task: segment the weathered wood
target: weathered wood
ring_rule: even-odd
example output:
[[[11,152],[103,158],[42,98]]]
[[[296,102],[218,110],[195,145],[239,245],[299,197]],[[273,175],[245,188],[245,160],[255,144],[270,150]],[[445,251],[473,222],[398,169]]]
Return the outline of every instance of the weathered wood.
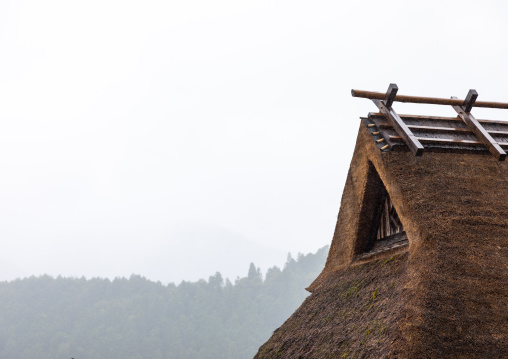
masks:
[[[469,128],[454,128],[438,127],[422,126],[412,125],[408,125],[408,127],[412,130],[419,130],[431,132],[440,132],[444,133],[457,132],[468,134],[474,132]],[[487,130],[488,133],[492,135],[492,134],[501,135],[507,135],[508,137],[508,131],[501,131]]]
[[[432,116],[417,115],[403,114],[399,114],[399,117],[403,119],[426,120],[448,121],[463,122],[458,116],[456,117]],[[483,119],[477,119],[477,121],[481,123],[485,123],[496,124],[504,126],[508,126],[508,122],[506,121],[493,120]],[[378,112],[370,112],[368,116],[371,117],[384,117],[382,113]]]
[[[395,130],[404,140],[408,146],[415,156],[420,156],[423,154],[424,148],[420,142],[416,138],[411,131],[403,121],[392,108],[387,108],[383,101],[373,100],[376,105],[380,111],[392,125]]]
[[[417,130],[431,132],[437,132],[448,133],[453,132],[468,133],[472,133],[472,130],[468,128],[456,128],[438,127],[426,126],[412,125],[408,125],[408,127],[412,130]]]
[[[376,236],[376,240],[384,240],[389,237],[404,230],[397,213],[388,193],[387,192],[382,200],[379,211],[378,228]]]
[[[395,102],[417,103],[428,104],[441,105],[462,106],[465,100],[455,99],[435,98],[431,97],[409,96],[405,95],[396,95],[394,99]],[[377,92],[358,90],[352,89],[351,93],[353,97],[367,98],[373,100],[385,100],[386,94]],[[476,107],[491,108],[508,109],[508,103],[497,102],[487,101],[478,101],[473,105]]]
[[[462,106],[452,106],[458,114],[466,124],[473,132],[478,138],[496,158],[500,161],[504,161],[506,157],[506,153],[497,143],[485,129],[474,117],[471,113],[467,113]]]
[[[465,140],[449,139],[433,138],[429,138],[417,137],[417,138],[421,143],[438,144],[445,144],[443,145],[449,144],[469,146],[484,146],[483,142],[474,140]],[[399,136],[389,136],[389,140],[395,142],[404,142],[404,140]]]
[[[483,144],[481,141],[469,140],[445,139],[427,138],[420,138],[420,141],[423,143],[447,144],[463,145],[468,146],[474,145],[478,146],[482,146]]]
[[[491,130],[487,130],[488,133],[492,135],[492,134],[499,135],[508,135],[508,131],[499,131]]]
[[[384,210],[383,214],[384,220],[384,228],[385,230],[382,238],[386,237],[391,234],[390,231],[391,233],[390,218],[389,197],[388,195],[385,199],[384,204]]]
[[[397,85],[392,83],[389,86],[385,96],[385,104],[387,108],[391,108],[396,95],[398,91],[398,87]]]
[[[464,102],[463,106],[462,106],[465,112],[468,113],[470,112],[475,103],[478,96],[478,94],[475,89],[471,89],[468,93]]]
[[[463,121],[457,117],[432,116],[417,115],[403,114],[399,114],[399,116],[403,119],[427,120],[433,120],[454,121]],[[369,112],[368,116],[371,117],[384,117],[382,113],[378,112]],[[508,124],[508,122],[502,122],[502,124]]]
[[[359,254],[355,257],[355,261],[367,261],[378,254],[389,249],[400,248],[410,245],[405,231],[402,231],[386,238],[382,241],[375,241],[373,247],[367,252]]]
[[[417,130],[429,132],[439,132],[446,133],[457,132],[469,134],[472,133],[472,130],[468,128],[460,128],[438,127],[429,126],[411,125],[407,125],[407,127],[411,130]],[[377,125],[381,129],[386,128],[390,128],[394,127],[391,124],[387,123],[381,123]],[[499,134],[507,134],[508,136],[508,132],[498,131],[492,131],[493,132],[499,132]],[[487,131],[490,133],[491,131]]]
[[[472,130],[468,128],[458,128],[436,127],[429,126],[411,125],[407,125],[410,130],[418,130],[432,132],[440,132],[447,133],[454,132],[469,133],[473,134]],[[492,135],[503,135],[508,136],[508,131],[487,130],[488,133]],[[393,128],[392,124],[386,123],[379,123],[377,128],[384,129]],[[372,134],[377,134],[376,132]]]

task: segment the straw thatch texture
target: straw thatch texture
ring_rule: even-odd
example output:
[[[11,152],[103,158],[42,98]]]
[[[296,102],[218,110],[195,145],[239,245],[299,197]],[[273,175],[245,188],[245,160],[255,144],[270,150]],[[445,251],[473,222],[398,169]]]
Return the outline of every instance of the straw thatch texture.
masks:
[[[260,348],[256,359],[271,358],[357,358],[366,355],[373,358],[383,358],[389,350],[393,342],[400,338],[400,331],[397,324],[401,319],[404,288],[407,281],[406,269],[407,255],[396,255],[385,260],[375,261],[340,272],[335,272],[328,276],[323,286],[305,300],[301,307],[276,331],[268,342]]]
[[[362,124],[344,191],[334,237],[325,268],[322,273],[309,288],[313,293],[296,312],[259,351],[257,358],[317,358],[340,357],[335,347],[346,340],[350,343],[351,354],[343,357],[368,358],[388,357],[409,358],[508,358],[508,163],[497,161],[491,154],[437,153],[426,153],[421,157],[415,157],[409,152],[380,152],[366,129]],[[361,252],[370,233],[373,209],[372,199],[378,176],[388,191],[407,234],[410,244],[405,269],[396,268],[390,273],[368,269],[380,267],[372,263],[353,266],[355,256]],[[360,345],[364,340],[360,332],[348,337],[354,329],[352,322],[364,327],[374,319],[368,317],[362,304],[368,292],[352,299],[352,304],[341,299],[341,288],[346,288],[352,280],[362,280],[380,288],[386,283],[397,283],[405,287],[391,292],[384,287],[386,304],[376,316],[386,315],[387,335],[374,350],[370,341]],[[334,319],[331,327],[319,324],[327,320],[327,308],[350,310],[351,320]]]

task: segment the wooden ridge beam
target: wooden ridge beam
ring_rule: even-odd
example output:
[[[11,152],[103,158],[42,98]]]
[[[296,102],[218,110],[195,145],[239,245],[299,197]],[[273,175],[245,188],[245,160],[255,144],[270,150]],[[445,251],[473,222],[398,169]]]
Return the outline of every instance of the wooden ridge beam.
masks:
[[[465,104],[465,100],[461,100],[456,98],[451,99],[427,97],[415,96],[400,95],[396,95],[393,100],[394,102],[417,103],[426,104],[441,105],[462,106]],[[353,97],[367,98],[373,100],[386,100],[386,93],[382,93],[370,91],[358,90],[352,89],[351,93]],[[474,107],[508,109],[508,103],[497,102],[487,101],[474,101]]]
[[[499,161],[504,161],[506,157],[506,153],[497,143],[479,122],[475,118],[470,112],[466,112],[464,106],[458,105],[452,106],[459,116],[473,132],[477,137],[487,148]],[[452,99],[457,99],[456,97],[452,97]],[[466,107],[470,107],[466,103]]]

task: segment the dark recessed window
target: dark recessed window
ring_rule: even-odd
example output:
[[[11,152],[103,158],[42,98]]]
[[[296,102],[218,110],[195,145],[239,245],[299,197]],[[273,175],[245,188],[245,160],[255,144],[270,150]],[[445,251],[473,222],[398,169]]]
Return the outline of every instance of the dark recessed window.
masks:
[[[405,230],[390,196],[374,165],[369,163],[367,175],[367,179],[358,226],[357,240],[355,246],[356,259],[366,259],[380,252],[408,245],[408,241]]]
[[[377,251],[397,244],[400,242],[407,241],[407,237],[400,219],[387,191],[383,188],[378,204],[378,208],[376,212],[376,219],[374,222],[376,229],[373,236],[370,241],[369,251]]]

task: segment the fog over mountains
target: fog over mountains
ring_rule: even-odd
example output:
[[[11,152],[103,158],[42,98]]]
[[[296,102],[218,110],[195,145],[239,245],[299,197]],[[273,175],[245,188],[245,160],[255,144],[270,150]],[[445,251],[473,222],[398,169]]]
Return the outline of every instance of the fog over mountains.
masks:
[[[139,272],[151,279],[163,281],[163,283],[172,282],[178,283],[182,280],[196,280],[207,277],[210,273],[220,272],[226,278],[233,280],[246,274],[246,263],[254,263],[265,273],[268,268],[274,265],[282,266],[287,258],[288,252],[251,240],[220,227],[193,225],[195,226],[182,226],[175,231],[178,239],[176,242],[161,243],[153,257],[149,257],[149,265],[139,264]],[[186,277],[181,277],[184,272]]]
[[[201,278],[207,278],[211,273],[220,272],[226,278],[233,280],[246,274],[246,264],[253,262],[265,273],[268,268],[273,265],[282,266],[286,261],[288,252],[248,239],[225,228],[193,224],[179,226],[174,232],[175,240],[159,240],[144,253],[134,258],[127,263],[119,258],[121,250],[117,253],[107,253],[94,255],[89,262],[79,265],[76,259],[76,270],[72,271],[72,262],[70,268],[62,268],[50,262],[46,262],[46,270],[42,270],[35,275],[48,274],[54,276],[60,275],[78,277],[84,276],[88,278],[94,277],[111,278],[127,276],[134,273],[142,275],[153,281],[160,281],[166,284],[170,282],[178,283],[183,280],[190,281],[195,281]],[[30,276],[35,274],[31,268],[24,268],[4,257],[0,262],[0,280],[11,280]],[[82,256],[86,253],[67,253],[70,263],[73,255]],[[101,258],[105,261],[109,262],[108,266],[101,264],[101,260],[95,262],[92,258]],[[118,243],[120,246],[129,244]]]
[[[233,281],[225,279],[219,272],[194,282],[183,281],[178,285],[155,282],[135,274],[128,278],[102,279],[69,278],[45,276],[35,276],[9,282],[0,282],[0,357],[12,359],[38,358],[43,359],[68,358],[107,359],[168,359],[242,359],[252,358],[261,344],[268,339],[273,331],[284,322],[309,294],[304,288],[309,285],[323,268],[329,247],[324,247],[314,254],[300,255],[295,258],[288,257],[282,268],[271,267],[264,277],[254,264],[244,263],[245,274]]]

